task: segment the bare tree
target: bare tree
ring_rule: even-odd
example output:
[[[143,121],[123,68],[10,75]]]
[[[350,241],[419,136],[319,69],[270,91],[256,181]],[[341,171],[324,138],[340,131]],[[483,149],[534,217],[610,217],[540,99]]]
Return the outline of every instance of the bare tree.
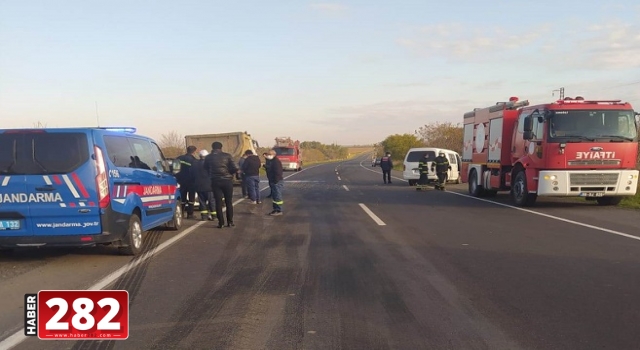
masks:
[[[169,131],[168,133],[162,134],[159,141],[159,145],[162,149],[163,152],[166,157],[173,158],[177,157],[185,152],[185,142],[184,137],[175,131]]]
[[[462,125],[449,122],[444,123],[434,122],[425,125],[416,130],[416,133],[424,143],[426,147],[433,147],[449,149],[461,153],[463,146],[463,129]]]

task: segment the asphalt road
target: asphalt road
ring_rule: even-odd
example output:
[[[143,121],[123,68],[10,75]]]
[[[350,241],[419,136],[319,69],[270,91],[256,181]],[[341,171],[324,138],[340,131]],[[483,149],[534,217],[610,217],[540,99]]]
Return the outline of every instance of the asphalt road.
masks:
[[[150,258],[132,260],[106,248],[54,251],[18,252],[0,256],[0,331],[0,349],[14,343],[17,349],[636,349],[640,347],[640,273],[640,224],[637,211],[602,207],[572,199],[539,199],[538,206],[527,211],[510,207],[506,194],[489,201],[466,197],[466,185],[450,185],[447,191],[415,191],[396,174],[392,185],[383,185],[379,169],[371,167],[367,157],[352,161],[311,167],[286,179],[283,217],[269,217],[270,202],[254,206],[243,200],[235,206],[235,228],[216,229],[214,222],[199,223],[180,232],[153,232],[145,239]],[[123,341],[44,341],[13,334],[23,331],[23,294],[44,289],[80,289],[99,286],[130,291],[130,338]],[[120,277],[103,279],[122,267],[130,269]]]

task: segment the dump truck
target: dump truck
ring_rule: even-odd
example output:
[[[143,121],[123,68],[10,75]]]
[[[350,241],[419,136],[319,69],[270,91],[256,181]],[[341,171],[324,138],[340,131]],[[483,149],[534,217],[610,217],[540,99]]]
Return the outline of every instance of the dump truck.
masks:
[[[273,148],[276,153],[276,157],[281,161],[283,166],[283,170],[287,170],[298,171],[302,170],[303,161],[302,158],[302,151],[300,147],[300,140],[293,141],[291,137],[275,137],[275,144]]]
[[[560,99],[554,102],[530,106],[528,100],[521,100],[513,96],[506,102],[500,102],[485,108],[478,108],[464,114],[464,136],[461,173],[462,181],[467,183],[470,195],[478,197],[495,195],[499,191],[509,191],[513,202],[518,206],[532,206],[540,196],[568,197],[583,197],[600,205],[617,205],[624,196],[632,196],[636,194],[639,172],[636,168],[638,149],[636,113],[629,103],[618,100],[587,100],[582,97]]]
[[[258,142],[252,138],[250,134],[246,132],[235,132],[211,134],[191,135],[186,135],[185,138],[186,146],[192,145],[197,147],[198,150],[203,149],[210,151],[212,143],[217,141],[223,144],[222,151],[231,154],[231,155],[236,163],[236,165],[246,150],[252,150],[254,154],[257,154],[256,149],[259,148]],[[237,175],[234,180],[234,184],[238,185],[242,182]]]

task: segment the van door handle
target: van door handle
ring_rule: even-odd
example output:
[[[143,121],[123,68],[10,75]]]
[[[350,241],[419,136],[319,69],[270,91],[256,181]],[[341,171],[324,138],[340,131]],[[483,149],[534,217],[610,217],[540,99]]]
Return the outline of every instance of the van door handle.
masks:
[[[39,191],[53,191],[56,189],[52,186],[47,186],[45,187],[36,187],[36,190]]]

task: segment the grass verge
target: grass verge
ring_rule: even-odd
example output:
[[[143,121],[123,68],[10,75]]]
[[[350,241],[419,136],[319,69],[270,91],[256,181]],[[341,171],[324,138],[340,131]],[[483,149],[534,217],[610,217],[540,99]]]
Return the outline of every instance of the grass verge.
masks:
[[[625,197],[618,206],[620,207],[627,208],[636,209],[640,209],[640,193],[637,193],[633,196]]]

